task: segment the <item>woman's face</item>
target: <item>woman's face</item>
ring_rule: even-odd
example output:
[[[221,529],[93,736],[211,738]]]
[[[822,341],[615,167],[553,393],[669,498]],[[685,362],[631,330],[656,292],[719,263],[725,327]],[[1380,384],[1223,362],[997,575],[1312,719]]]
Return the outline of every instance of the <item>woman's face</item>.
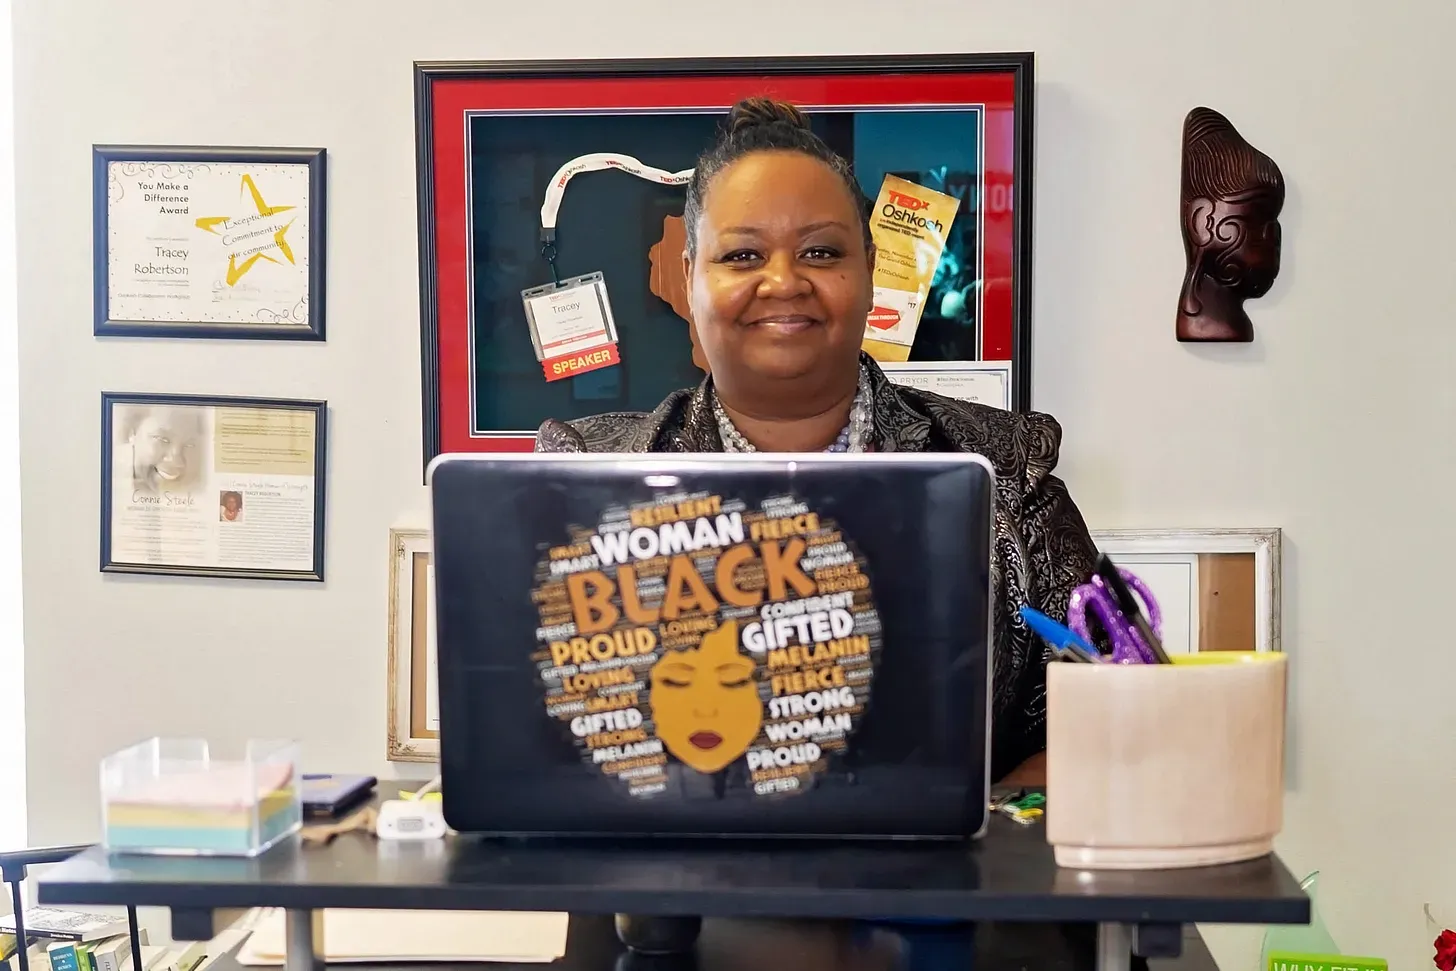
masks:
[[[706,635],[697,647],[685,650],[666,650],[650,671],[650,701],[656,734],[672,754],[688,766],[702,773],[715,773],[740,757],[757,737],[762,721],[762,705],[754,678],[755,664],[737,652],[737,623],[731,622]]]
[[[872,301],[872,255],[865,246],[860,218],[848,188],[826,164],[799,152],[763,152],[748,155],[719,172],[707,189],[697,230],[697,256],[685,259],[690,304],[702,346],[715,377],[739,384],[854,371]]]

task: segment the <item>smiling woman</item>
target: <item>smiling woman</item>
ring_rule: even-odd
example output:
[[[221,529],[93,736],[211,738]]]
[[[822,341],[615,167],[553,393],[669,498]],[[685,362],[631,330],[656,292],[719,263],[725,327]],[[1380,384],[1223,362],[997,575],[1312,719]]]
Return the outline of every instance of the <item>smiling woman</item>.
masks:
[[[875,253],[869,230],[869,205],[848,165],[811,131],[805,115],[790,104],[752,98],[733,107],[717,143],[699,159],[690,183],[684,216],[687,299],[710,374],[696,388],[672,393],[650,413],[616,412],[540,426],[537,451],[616,452],[974,452],[989,459],[996,471],[991,777],[1001,779],[1039,758],[1045,747],[1046,650],[1020,619],[1023,604],[1063,619],[1072,589],[1091,576],[1096,549],[1062,482],[1053,475],[1062,433],[1054,418],[1032,412],[1009,412],[891,383],[862,347],[872,302]],[[677,761],[716,780],[753,739],[762,717],[758,693],[737,678],[747,661],[736,650],[738,631],[725,628],[704,637],[694,650],[666,650],[652,671],[651,704],[659,735]],[[818,758],[814,741],[746,752],[749,760],[782,757],[786,764]],[[804,684],[787,693],[815,699],[824,718],[833,719],[837,685]],[[1091,966],[1095,944],[1084,926],[1060,928],[1082,965]],[[672,766],[678,786],[695,781]]]
[[[807,119],[792,105],[752,98],[733,109],[726,136],[700,161],[688,190],[685,212],[686,248],[683,258],[697,330],[714,374],[716,415],[723,437],[742,448],[744,438],[766,451],[861,450],[867,429],[867,412],[851,409],[859,388],[858,361],[872,299],[873,248],[868,225],[868,205],[847,165],[809,128]]]
[[[716,144],[697,161],[684,215],[687,297],[711,374],[696,389],[673,392],[650,413],[617,412],[541,425],[536,442],[537,451],[619,452],[888,451],[981,453],[995,466],[997,481],[992,774],[999,780],[1045,748],[1045,648],[1024,625],[1018,610],[1025,604],[1061,619],[1073,588],[1090,577],[1096,549],[1062,482],[1053,475],[1062,433],[1055,420],[1043,414],[1010,412],[893,384],[862,348],[873,291],[874,250],[869,231],[869,205],[848,164],[811,130],[804,114],[791,104],[752,98],[734,106]]]

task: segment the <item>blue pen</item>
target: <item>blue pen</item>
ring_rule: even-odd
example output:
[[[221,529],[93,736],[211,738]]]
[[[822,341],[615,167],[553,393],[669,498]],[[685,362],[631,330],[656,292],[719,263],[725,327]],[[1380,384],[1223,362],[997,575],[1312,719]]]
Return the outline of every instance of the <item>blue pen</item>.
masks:
[[[1059,657],[1082,662],[1102,662],[1102,657],[1096,649],[1072,630],[1033,608],[1024,606],[1020,608],[1021,616],[1032,630],[1052,647]]]

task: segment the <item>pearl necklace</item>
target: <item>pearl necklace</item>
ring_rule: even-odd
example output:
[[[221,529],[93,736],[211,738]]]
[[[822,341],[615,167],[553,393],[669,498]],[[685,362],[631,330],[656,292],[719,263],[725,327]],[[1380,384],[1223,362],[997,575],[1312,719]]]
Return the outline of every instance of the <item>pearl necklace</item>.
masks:
[[[871,424],[869,379],[867,373],[862,366],[859,372],[858,388],[851,408],[849,421],[825,452],[852,453],[864,452]],[[723,408],[717,394],[712,392],[712,405],[724,451],[731,453],[750,453],[759,451],[739,431]]]

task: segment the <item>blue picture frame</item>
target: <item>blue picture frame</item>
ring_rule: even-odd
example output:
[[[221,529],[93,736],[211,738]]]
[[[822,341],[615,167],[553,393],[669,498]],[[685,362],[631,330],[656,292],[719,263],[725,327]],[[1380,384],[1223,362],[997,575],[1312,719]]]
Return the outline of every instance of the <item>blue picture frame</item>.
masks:
[[[93,251],[94,337],[244,340],[320,341],[326,340],[326,309],[327,207],[326,150],[321,148],[269,148],[177,147],[127,145],[93,145]],[[112,162],[185,165],[214,164],[252,165],[275,164],[306,166],[308,175],[307,315],[305,323],[287,321],[250,323],[191,321],[153,321],[113,318],[109,276],[110,237],[109,202],[109,173]]]
[[[328,403],[320,400],[151,393],[101,392],[102,446],[100,486],[100,571],[106,573],[324,582],[325,574],[325,555],[328,431]],[[313,416],[313,459],[311,467],[312,494],[311,499],[312,531],[310,565],[306,568],[215,566],[161,562],[140,562],[116,559],[114,551],[116,445],[121,427],[117,420],[117,406],[211,409],[262,409],[295,411]],[[242,487],[227,483],[219,493],[219,504],[224,496]],[[196,495],[204,501],[214,482],[197,494],[189,489],[188,496]],[[215,433],[209,433],[209,447]]]

